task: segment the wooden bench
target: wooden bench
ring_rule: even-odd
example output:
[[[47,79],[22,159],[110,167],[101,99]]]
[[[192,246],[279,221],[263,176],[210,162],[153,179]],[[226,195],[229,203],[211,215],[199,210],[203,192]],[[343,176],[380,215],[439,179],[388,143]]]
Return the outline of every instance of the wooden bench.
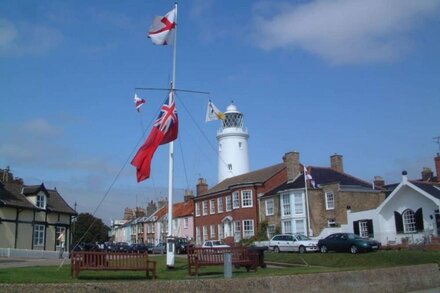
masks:
[[[104,252],[84,251],[74,251],[71,255],[71,276],[78,278],[80,271],[91,270],[99,271],[103,270],[122,271],[145,271],[147,279],[152,273],[152,278],[156,279],[156,261],[148,260],[148,254],[146,253]]]
[[[239,267],[244,266],[249,273],[249,269],[257,270],[257,260],[258,254],[251,252],[245,247],[216,248],[200,248],[192,247],[188,249],[187,257],[188,259],[188,269],[189,275],[199,275],[199,268],[203,266],[207,266],[224,265],[224,254],[228,252],[232,254],[232,263],[235,267]]]

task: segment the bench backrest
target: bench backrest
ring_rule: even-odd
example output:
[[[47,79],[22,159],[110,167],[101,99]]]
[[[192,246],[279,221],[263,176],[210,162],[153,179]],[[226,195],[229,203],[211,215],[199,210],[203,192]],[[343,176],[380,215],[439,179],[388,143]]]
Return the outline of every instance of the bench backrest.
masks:
[[[146,268],[148,265],[148,253],[133,253],[105,252],[79,251],[77,252],[73,252],[71,258],[72,266],[75,266],[91,268],[97,267],[96,268],[102,267],[118,269],[133,268]]]
[[[247,260],[249,259],[249,255],[247,247],[241,247],[219,248],[201,248],[192,247],[188,249],[188,260],[191,262],[195,262],[196,260],[200,262],[215,263],[224,263],[224,253],[228,252],[232,254],[232,262],[236,261]]]

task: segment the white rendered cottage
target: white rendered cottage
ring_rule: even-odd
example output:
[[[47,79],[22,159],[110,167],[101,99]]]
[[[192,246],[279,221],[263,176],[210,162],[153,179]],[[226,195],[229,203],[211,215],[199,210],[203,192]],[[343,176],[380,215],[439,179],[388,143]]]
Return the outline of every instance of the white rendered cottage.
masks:
[[[386,199],[386,200],[375,209],[358,212],[347,212],[348,223],[345,230],[358,234],[362,237],[366,237],[373,238],[379,241],[384,245],[391,244],[399,244],[406,241],[410,243],[421,243],[429,239],[433,236],[439,237],[440,233],[440,217],[439,213],[440,205],[440,184],[436,183],[408,180],[406,171],[403,171],[401,182]]]

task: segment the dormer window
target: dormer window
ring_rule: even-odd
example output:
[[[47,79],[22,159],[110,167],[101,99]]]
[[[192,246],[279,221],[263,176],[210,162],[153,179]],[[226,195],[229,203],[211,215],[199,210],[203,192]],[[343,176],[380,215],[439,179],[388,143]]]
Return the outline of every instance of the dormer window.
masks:
[[[36,198],[36,205],[38,208],[45,209],[46,207],[46,197],[43,195],[37,195]]]

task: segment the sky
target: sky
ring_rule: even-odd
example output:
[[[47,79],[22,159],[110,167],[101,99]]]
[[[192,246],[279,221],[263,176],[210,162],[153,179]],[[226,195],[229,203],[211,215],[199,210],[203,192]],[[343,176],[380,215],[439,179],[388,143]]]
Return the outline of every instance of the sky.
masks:
[[[375,176],[382,176],[387,184],[399,182],[402,170],[407,170],[409,178],[418,179],[423,167],[434,169],[434,157],[440,150],[433,138],[440,135],[440,1],[385,0],[283,1],[181,0],[179,4],[176,52],[176,88],[210,92],[209,95],[180,92],[176,95],[179,117],[179,137],[175,144],[174,202],[182,201],[184,188],[194,189],[198,178],[205,177],[210,187],[217,183],[217,131],[220,125],[218,121],[204,123],[208,99],[223,111],[232,101],[243,114],[249,134],[249,154],[252,171],[280,163],[285,152],[298,151],[303,165],[328,167],[333,153],[343,155],[345,172],[371,182]],[[166,91],[134,90],[139,87],[168,88],[172,77],[173,46],[154,46],[145,35],[155,16],[164,15],[173,8],[174,1],[5,0],[0,2],[0,168],[8,167],[28,185],[44,183],[49,188],[56,188],[69,204],[80,212],[92,213],[106,221],[123,218],[124,208],[140,206],[167,196],[168,176],[168,145],[160,146],[153,159],[151,179],[136,183],[135,168],[129,163],[151,129],[151,125],[167,95]],[[134,107],[133,98],[135,92],[147,101],[139,114]]]

